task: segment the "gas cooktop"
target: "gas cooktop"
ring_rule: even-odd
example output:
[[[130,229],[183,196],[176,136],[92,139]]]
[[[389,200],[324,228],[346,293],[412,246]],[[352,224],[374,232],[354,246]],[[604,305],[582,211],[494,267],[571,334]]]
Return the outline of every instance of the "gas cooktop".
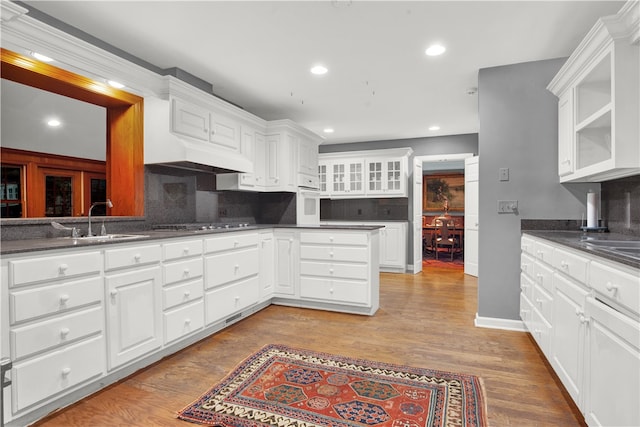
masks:
[[[153,226],[153,230],[167,230],[182,231],[215,230],[228,229],[247,228],[254,227],[256,224],[242,223],[180,223],[176,224],[158,224]]]

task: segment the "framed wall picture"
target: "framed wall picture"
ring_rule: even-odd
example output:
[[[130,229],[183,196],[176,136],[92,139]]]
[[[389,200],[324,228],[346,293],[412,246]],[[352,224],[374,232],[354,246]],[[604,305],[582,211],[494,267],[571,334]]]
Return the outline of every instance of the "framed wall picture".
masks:
[[[448,173],[446,174],[431,174],[423,176],[423,211],[430,212],[442,212],[446,211],[455,212],[464,212],[464,173]]]

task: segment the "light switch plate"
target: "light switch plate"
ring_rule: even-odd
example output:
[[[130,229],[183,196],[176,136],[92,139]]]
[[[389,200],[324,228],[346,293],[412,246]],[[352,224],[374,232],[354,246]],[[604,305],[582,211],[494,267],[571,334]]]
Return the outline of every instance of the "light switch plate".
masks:
[[[498,213],[517,213],[518,209],[518,201],[516,200],[498,200]]]

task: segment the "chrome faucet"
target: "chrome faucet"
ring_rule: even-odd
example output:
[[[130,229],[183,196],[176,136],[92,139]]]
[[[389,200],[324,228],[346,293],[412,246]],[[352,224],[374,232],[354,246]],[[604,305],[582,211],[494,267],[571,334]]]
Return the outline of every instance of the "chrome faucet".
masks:
[[[89,237],[93,236],[91,222],[92,216],[92,209],[97,205],[105,204],[108,207],[112,209],[113,205],[110,199],[106,199],[106,201],[104,202],[96,202],[92,204],[89,210],[88,215],[88,229],[87,236]],[[101,229],[103,230],[102,234],[106,234],[104,231],[104,227]]]

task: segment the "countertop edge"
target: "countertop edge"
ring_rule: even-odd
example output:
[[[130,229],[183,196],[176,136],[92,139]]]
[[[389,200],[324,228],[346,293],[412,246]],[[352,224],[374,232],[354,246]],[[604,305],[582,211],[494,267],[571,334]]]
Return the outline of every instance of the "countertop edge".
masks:
[[[637,237],[627,235],[618,233],[599,233],[593,234],[580,231],[550,230],[522,230],[522,234],[526,234],[548,240],[555,243],[580,251],[593,256],[620,263],[640,270],[640,261],[633,258],[594,250],[586,247],[584,243],[590,239],[605,240],[615,240],[638,241]]]
[[[128,243],[147,242],[155,240],[171,238],[200,237],[238,232],[285,229],[326,230],[330,229],[341,230],[366,231],[375,231],[385,227],[373,225],[367,226],[348,225],[312,225],[282,224],[260,224],[247,227],[209,230],[148,230],[127,232],[126,234],[142,236],[137,238],[108,241],[89,241],[75,240],[69,237],[61,237],[37,239],[13,240],[5,240],[0,242],[0,256],[23,253],[60,249],[91,248],[98,248],[110,245]]]

